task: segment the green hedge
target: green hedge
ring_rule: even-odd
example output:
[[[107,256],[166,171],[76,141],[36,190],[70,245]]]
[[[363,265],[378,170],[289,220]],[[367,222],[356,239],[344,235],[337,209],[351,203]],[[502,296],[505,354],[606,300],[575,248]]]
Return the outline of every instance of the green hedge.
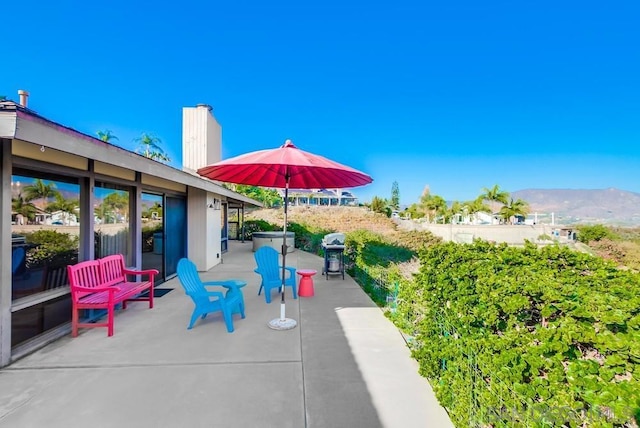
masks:
[[[28,269],[34,269],[46,266],[64,266],[78,262],[78,252],[79,240],[78,236],[66,233],[62,233],[52,230],[39,230],[31,232],[23,233],[30,247],[27,252],[26,262]]]
[[[602,259],[557,246],[538,248],[532,244],[517,248],[478,241],[471,245],[448,243],[432,245],[420,254],[421,268],[414,281],[402,285],[397,302],[397,315],[410,326],[417,345],[413,352],[420,365],[420,373],[430,379],[438,398],[458,426],[601,426],[636,426],[640,405],[640,274],[618,269]]]
[[[395,300],[396,289],[401,287],[401,284],[407,281],[401,274],[397,264],[411,260],[418,254],[411,249],[388,242],[383,236],[368,230],[357,230],[346,234],[345,244],[346,248],[347,271],[360,285],[378,305],[385,306],[391,300]]]

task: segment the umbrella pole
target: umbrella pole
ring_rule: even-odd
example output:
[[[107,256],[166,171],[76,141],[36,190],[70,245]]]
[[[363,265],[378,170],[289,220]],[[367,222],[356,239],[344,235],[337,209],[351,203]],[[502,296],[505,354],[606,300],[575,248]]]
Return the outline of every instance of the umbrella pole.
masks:
[[[297,323],[296,321],[285,316],[285,282],[286,264],[287,244],[286,240],[287,226],[288,192],[289,188],[289,176],[287,172],[286,177],[284,204],[284,223],[283,232],[282,255],[282,270],[281,274],[282,278],[281,289],[281,294],[280,317],[272,320],[268,324],[269,327],[276,330],[288,330],[296,327]]]

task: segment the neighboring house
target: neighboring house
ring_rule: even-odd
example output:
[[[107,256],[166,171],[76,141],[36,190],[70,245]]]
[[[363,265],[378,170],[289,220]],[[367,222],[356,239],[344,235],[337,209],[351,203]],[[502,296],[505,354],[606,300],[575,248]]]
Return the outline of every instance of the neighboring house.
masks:
[[[74,226],[78,226],[79,224],[76,214],[60,211],[56,211],[49,214],[51,215],[42,223],[49,225],[57,225]]]
[[[293,205],[298,206],[302,205],[311,206],[358,206],[358,199],[351,192],[340,189],[290,189],[288,194],[289,200],[289,205]],[[280,195],[280,196],[284,198],[284,189],[276,189]]]
[[[475,225],[499,224],[499,219],[494,215],[489,214],[484,212],[478,212],[473,214],[458,214],[453,218],[452,223],[454,224]]]
[[[27,107],[27,97],[21,95],[21,102],[0,101],[0,141],[1,145],[0,206],[3,231],[0,236],[0,368],[70,331],[70,290],[65,283],[48,281],[52,273],[64,274],[66,264],[116,253],[124,254],[128,267],[159,269],[157,281],[162,282],[175,276],[178,260],[184,256],[192,259],[200,271],[205,271],[220,263],[227,246],[228,210],[262,205],[258,202],[195,174],[197,169],[221,159],[221,128],[206,105],[183,108],[183,168],[179,169],[153,160],[47,119]],[[12,214],[12,183],[33,183],[36,179],[54,184],[78,205],[74,214],[37,212],[34,224],[16,224],[27,222]],[[51,230],[56,234],[40,234],[76,244],[75,250],[57,244],[39,251],[39,245],[11,242],[12,233],[26,235],[40,229]],[[23,245],[27,253],[27,271],[15,275],[8,269],[12,259],[12,247]],[[142,225],[143,203],[155,204],[163,208],[163,215]],[[101,218],[116,219],[112,224],[106,224]],[[55,222],[67,225],[64,229],[54,226]]]

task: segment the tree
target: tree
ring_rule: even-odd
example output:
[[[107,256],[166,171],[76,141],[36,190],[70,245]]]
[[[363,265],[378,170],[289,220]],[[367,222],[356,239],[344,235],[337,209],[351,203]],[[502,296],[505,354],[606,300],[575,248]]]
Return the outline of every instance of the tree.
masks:
[[[467,213],[467,209],[465,205],[458,201],[454,201],[450,207],[445,210],[444,215],[446,223],[453,223],[453,219],[458,215],[464,215]]]
[[[398,181],[394,181],[392,185],[391,195],[390,206],[392,210],[396,210],[397,211],[399,210],[400,202],[400,197],[399,186],[397,182]]]
[[[487,205],[484,203],[484,199],[479,197],[472,201],[469,201],[464,204],[468,207],[468,210],[469,214],[474,214],[480,212],[492,213],[491,212],[491,208]]]
[[[119,220],[119,215],[123,216],[125,223],[128,219],[129,207],[129,197],[127,193],[120,191],[114,191],[108,195],[104,198],[102,203],[105,207],[104,211],[108,214],[112,214],[115,223]]]
[[[588,244],[592,241],[599,241],[606,238],[609,239],[613,239],[618,238],[616,234],[609,228],[601,224],[597,224],[595,225],[584,225],[578,226],[578,233],[577,237],[578,241],[583,243]]]
[[[69,225],[70,216],[77,209],[79,205],[77,200],[68,200],[63,197],[59,192],[55,196],[55,201],[48,204],[46,210],[49,212],[61,211],[63,215],[63,222],[65,225]]]
[[[109,215],[108,207],[103,203],[101,203],[101,204],[94,208],[94,216],[100,221],[96,221],[96,224],[107,223],[108,223]],[[144,213],[143,212],[143,217],[145,217]]]
[[[477,213],[482,212],[491,213],[491,208],[483,202],[485,201],[481,196],[472,201],[468,201],[464,203],[464,209],[467,215],[471,218],[477,218]]]
[[[511,224],[513,223],[513,217],[518,216],[526,216],[529,212],[529,206],[527,202],[521,199],[514,200],[511,198],[506,205],[503,206],[500,210],[500,215],[502,219]]]
[[[106,130],[102,131],[97,131],[97,135],[100,140],[106,142],[111,142],[111,140],[119,140],[117,139],[119,138],[112,134],[113,133],[109,130]]]
[[[417,219],[425,217],[425,213],[424,211],[418,203],[414,203],[409,206],[405,212],[411,219]]]
[[[27,199],[20,193],[16,198],[12,198],[12,211],[17,214],[22,216],[30,221],[34,221],[37,210],[34,204]]]
[[[235,184],[230,184],[224,183],[223,186],[238,193],[242,194],[260,202],[266,207],[269,208],[273,207],[279,204],[282,198],[276,190],[254,186]]]
[[[428,223],[433,219],[446,212],[447,206],[446,201],[440,196],[436,195],[432,195],[428,192],[423,194],[420,201],[420,205],[426,215]]]
[[[170,162],[171,160],[164,151],[161,147],[162,142],[159,138],[146,133],[143,133],[139,138],[134,141],[138,143],[138,147],[135,152],[148,158],[162,162]]]
[[[495,212],[497,209],[496,205],[499,203],[500,204],[506,205],[509,199],[509,193],[500,189],[499,185],[495,184],[492,188],[483,188],[483,193],[479,196],[482,200],[489,201],[491,205],[492,212]]]
[[[25,200],[30,201],[41,199],[46,203],[48,203],[50,199],[55,197],[60,194],[56,189],[56,186],[54,182],[46,183],[40,179],[35,179],[32,184],[24,187],[24,196]]]
[[[387,214],[387,204],[386,200],[377,196],[372,197],[371,206],[371,210],[374,212],[380,213]]]

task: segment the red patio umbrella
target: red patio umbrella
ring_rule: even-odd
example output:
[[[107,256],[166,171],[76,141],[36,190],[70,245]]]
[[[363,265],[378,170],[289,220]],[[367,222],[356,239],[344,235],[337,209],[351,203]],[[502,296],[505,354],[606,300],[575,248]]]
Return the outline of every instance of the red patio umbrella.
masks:
[[[214,180],[238,184],[285,189],[284,204],[284,220],[282,254],[282,269],[283,285],[281,289],[281,306],[280,317],[269,322],[271,328],[279,330],[286,330],[296,326],[296,321],[285,317],[285,294],[284,279],[287,249],[286,242],[288,191],[289,187],[301,189],[348,188],[369,184],[373,181],[371,177],[364,173],[320,156],[299,149],[288,139],[283,146],[275,149],[263,150],[249,153],[215,163],[199,169],[198,174]]]

